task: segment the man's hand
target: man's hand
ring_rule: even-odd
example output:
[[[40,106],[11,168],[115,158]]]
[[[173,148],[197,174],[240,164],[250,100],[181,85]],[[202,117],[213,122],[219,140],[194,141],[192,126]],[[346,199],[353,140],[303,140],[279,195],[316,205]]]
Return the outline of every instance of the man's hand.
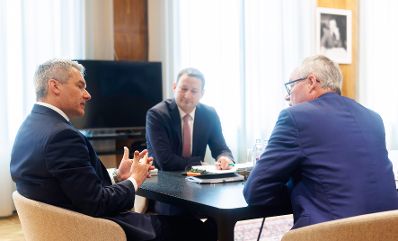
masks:
[[[146,178],[150,176],[149,171],[149,170],[153,169],[152,163],[153,159],[152,157],[148,157],[148,152],[147,150],[143,150],[142,152],[135,151],[134,154],[134,158],[131,167],[130,172],[131,170],[131,174],[130,176],[136,180],[138,187],[140,187]]]
[[[221,170],[227,170],[231,169],[234,165],[234,162],[228,157],[224,156],[220,156],[216,162],[215,164],[216,168],[216,169]]]
[[[129,149],[126,147],[124,147],[124,153],[118,169],[118,180],[121,181],[125,180],[129,177],[131,176],[131,168],[133,161],[133,159],[130,159],[129,156]]]

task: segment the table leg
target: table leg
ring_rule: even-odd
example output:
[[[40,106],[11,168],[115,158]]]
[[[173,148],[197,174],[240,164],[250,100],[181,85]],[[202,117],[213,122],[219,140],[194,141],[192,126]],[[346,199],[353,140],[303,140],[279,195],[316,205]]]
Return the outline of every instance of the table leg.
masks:
[[[218,236],[218,241],[234,241],[234,228],[237,221],[233,218],[229,217],[217,217],[216,220],[217,224]]]

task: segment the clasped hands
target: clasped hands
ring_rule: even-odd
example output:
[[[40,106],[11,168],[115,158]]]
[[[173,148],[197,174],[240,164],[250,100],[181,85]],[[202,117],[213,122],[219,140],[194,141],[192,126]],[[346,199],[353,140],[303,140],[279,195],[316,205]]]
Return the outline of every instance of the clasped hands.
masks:
[[[151,177],[149,171],[154,169],[153,162],[153,158],[148,156],[148,152],[146,149],[140,152],[136,150],[134,154],[133,160],[129,158],[129,149],[126,147],[124,147],[124,153],[118,169],[118,178],[121,180],[125,180],[130,177],[134,178],[136,180],[138,187],[142,184],[147,177]]]

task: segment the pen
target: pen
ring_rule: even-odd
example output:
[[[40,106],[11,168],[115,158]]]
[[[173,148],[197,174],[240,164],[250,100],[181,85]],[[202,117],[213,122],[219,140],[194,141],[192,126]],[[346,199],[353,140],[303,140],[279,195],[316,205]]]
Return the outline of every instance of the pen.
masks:
[[[229,163],[228,166],[235,166],[235,163]]]

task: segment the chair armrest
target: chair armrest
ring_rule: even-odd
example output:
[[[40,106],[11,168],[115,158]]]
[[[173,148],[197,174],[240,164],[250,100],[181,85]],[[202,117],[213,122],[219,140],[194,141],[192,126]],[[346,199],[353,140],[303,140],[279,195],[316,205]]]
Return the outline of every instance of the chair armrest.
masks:
[[[282,241],[320,241],[318,240],[327,241],[340,241],[344,240],[357,241],[372,241],[377,240],[390,241],[397,240],[398,234],[398,210],[381,212],[363,215],[326,222],[292,230],[288,232],[283,236]]]
[[[46,241],[63,240],[86,241],[90,240],[101,241],[115,240],[116,241],[126,241],[127,239],[123,229],[116,223],[110,220],[90,216],[80,213],[41,202],[29,199],[21,195],[16,190],[13,194],[13,198],[18,214],[24,234],[26,240],[37,240]]]

